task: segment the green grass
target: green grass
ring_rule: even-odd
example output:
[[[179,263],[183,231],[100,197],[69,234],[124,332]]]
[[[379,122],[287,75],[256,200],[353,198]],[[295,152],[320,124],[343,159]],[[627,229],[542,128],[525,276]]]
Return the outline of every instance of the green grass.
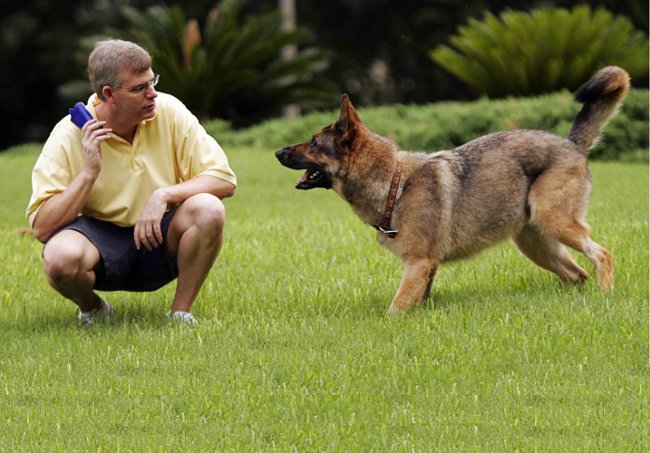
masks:
[[[0,451],[434,451],[646,451],[649,421],[648,330],[648,165],[593,162],[594,188],[589,218],[595,240],[613,252],[617,289],[609,295],[600,291],[592,278],[584,287],[567,286],[521,257],[512,244],[503,244],[471,259],[441,266],[428,305],[399,319],[386,318],[385,311],[400,281],[399,261],[375,243],[374,231],[354,217],[349,207],[330,190],[298,191],[292,188],[299,174],[277,165],[271,149],[225,147],[241,182],[236,197],[227,200],[228,219],[226,244],[194,308],[202,324],[194,330],[168,325],[164,316],[173,295],[174,284],[150,294],[104,293],[117,311],[116,323],[80,330],[75,323],[75,308],[49,288],[41,272],[41,245],[14,232],[26,223],[23,213],[30,192],[29,175],[39,147],[27,146],[0,154],[2,216],[0,220]],[[580,256],[577,260],[593,275],[593,268]]]

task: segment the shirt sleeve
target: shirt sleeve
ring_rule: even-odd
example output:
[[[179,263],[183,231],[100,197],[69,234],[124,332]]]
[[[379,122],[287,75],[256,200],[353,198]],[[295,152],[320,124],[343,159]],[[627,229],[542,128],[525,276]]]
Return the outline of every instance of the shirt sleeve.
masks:
[[[185,126],[177,150],[177,162],[180,179],[185,181],[200,175],[210,175],[226,181],[237,186],[237,178],[230,166],[226,155],[221,147],[214,138],[210,136],[200,124],[197,118],[188,111],[186,111],[182,122]]]
[[[38,211],[44,202],[53,196],[61,192],[71,184],[73,178],[69,171],[53,159],[47,152],[47,145],[37,160],[32,173],[32,195],[28,206],[26,210],[26,214],[30,224],[32,227]]]

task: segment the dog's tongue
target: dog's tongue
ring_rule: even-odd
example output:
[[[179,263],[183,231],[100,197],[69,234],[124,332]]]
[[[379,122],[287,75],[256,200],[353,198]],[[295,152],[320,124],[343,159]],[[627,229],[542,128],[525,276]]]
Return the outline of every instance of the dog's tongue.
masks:
[[[297,182],[298,185],[302,184],[308,181],[310,172],[308,169],[303,175]]]
[[[314,177],[318,176],[319,172],[315,170],[307,170],[303,175],[298,181],[297,184],[299,185],[305,183],[310,180],[316,178]]]

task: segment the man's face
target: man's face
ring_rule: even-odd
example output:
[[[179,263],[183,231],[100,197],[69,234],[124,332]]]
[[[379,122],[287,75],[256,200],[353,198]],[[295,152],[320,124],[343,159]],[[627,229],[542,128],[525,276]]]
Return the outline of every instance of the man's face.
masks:
[[[155,99],[158,95],[153,85],[158,81],[151,68],[143,72],[137,74],[127,70],[121,71],[122,82],[121,86],[112,90],[115,97],[117,110],[119,115],[128,120],[132,120],[134,124],[153,118],[156,110]]]

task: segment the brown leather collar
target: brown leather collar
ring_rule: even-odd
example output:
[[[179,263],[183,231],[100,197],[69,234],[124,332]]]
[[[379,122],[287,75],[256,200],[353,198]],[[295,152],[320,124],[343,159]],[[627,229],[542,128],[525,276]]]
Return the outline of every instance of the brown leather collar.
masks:
[[[398,158],[395,171],[392,180],[390,190],[388,196],[383,218],[379,225],[372,225],[375,229],[384,234],[389,238],[393,238],[397,236],[399,230],[391,230],[390,224],[393,210],[396,199],[401,176],[401,161]]]

